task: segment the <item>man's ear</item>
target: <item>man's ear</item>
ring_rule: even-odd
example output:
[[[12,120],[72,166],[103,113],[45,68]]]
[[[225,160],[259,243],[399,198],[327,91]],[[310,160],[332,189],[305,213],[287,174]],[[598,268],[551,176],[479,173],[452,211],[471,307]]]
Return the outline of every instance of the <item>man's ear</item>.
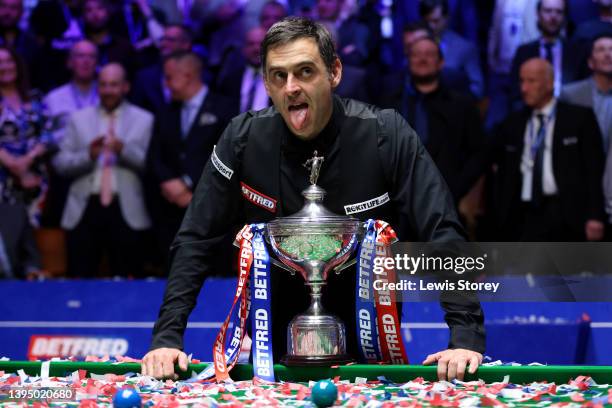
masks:
[[[335,89],[339,84],[341,80],[342,74],[342,64],[339,58],[336,58],[332,65],[332,69],[330,75],[332,89]]]

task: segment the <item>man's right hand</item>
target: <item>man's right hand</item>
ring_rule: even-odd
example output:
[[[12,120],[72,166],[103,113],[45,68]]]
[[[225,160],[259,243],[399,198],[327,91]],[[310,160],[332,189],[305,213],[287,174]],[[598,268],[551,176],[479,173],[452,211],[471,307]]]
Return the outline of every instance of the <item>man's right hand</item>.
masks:
[[[101,154],[102,150],[104,147],[104,136],[99,136],[92,140],[92,141],[89,146],[89,153],[92,160],[97,160],[99,155]]]
[[[178,375],[174,371],[174,366],[177,361],[180,369],[183,371],[187,371],[188,367],[188,358],[186,354],[179,349],[171,348],[158,348],[147,353],[142,360],[141,369],[141,374],[151,376],[160,379],[164,378],[177,379]]]
[[[178,204],[179,198],[184,194],[190,192],[190,191],[186,184],[179,178],[175,178],[164,181],[160,184],[160,188],[162,193],[166,200],[174,204]]]

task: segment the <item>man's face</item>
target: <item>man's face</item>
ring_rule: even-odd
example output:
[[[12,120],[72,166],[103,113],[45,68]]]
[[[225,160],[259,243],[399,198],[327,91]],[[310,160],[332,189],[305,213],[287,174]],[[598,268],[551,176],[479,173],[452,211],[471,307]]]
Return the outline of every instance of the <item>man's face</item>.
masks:
[[[263,8],[260,14],[260,25],[266,32],[274,24],[279,21],[286,16],[286,11],[282,5],[273,3],[267,3]]]
[[[169,27],[164,30],[164,33],[160,41],[160,53],[162,57],[166,57],[175,52],[180,51],[186,51],[191,49],[191,44],[189,40],[185,37],[182,31],[179,27]]]
[[[83,41],[74,45],[69,57],[68,66],[73,73],[75,79],[86,81],[92,80],[95,76],[97,60],[97,49],[93,44]]]
[[[443,61],[440,57],[438,47],[431,39],[421,39],[412,45],[409,56],[409,67],[411,76],[417,79],[436,78],[443,67]]]
[[[403,32],[403,43],[404,55],[409,58],[411,46],[419,40],[428,36],[428,32],[424,29],[420,29],[412,32]]]
[[[529,60],[522,65],[520,71],[520,87],[523,100],[526,105],[535,109],[543,107],[553,96],[554,90],[554,81],[547,68],[550,65],[544,60],[539,59]]]
[[[317,0],[317,8],[319,19],[326,20],[336,20],[339,16],[341,9],[342,4],[342,0]]]
[[[100,1],[94,0],[90,0],[85,2],[83,14],[83,17],[86,25],[92,29],[99,30],[105,28],[107,24],[109,17],[109,13],[106,7]]]
[[[593,45],[592,52],[588,62],[591,69],[594,73],[602,74],[608,76],[612,76],[612,38],[599,38]]]
[[[261,44],[265,36],[266,32],[260,26],[249,31],[246,36],[245,41],[242,52],[244,57],[251,66],[257,67],[261,64],[260,49]]]
[[[549,36],[558,36],[565,22],[564,11],[565,5],[563,0],[542,0],[541,6],[538,15],[538,26],[542,33]]]
[[[16,28],[22,16],[23,12],[23,7],[22,0],[0,0],[0,26],[6,28]]]
[[[109,111],[114,110],[122,101],[129,90],[129,85],[125,78],[125,72],[116,65],[111,65],[103,68],[100,73],[98,83],[98,92],[102,106]]]
[[[276,108],[281,114],[285,122],[292,133],[302,140],[309,140],[315,138],[329,121],[332,111],[332,90],[340,83],[342,68],[340,61],[336,60],[330,74],[327,69],[320,55],[318,46],[312,38],[303,38],[268,50],[265,71],[265,87]]]
[[[190,77],[184,68],[175,59],[169,59],[164,65],[164,81],[171,94],[172,99],[178,101],[183,101],[185,93],[189,86],[190,82]]]
[[[447,25],[447,16],[444,15],[443,10],[441,6],[436,6],[429,14],[424,17],[424,19],[427,23],[435,35],[439,35],[445,29]]]

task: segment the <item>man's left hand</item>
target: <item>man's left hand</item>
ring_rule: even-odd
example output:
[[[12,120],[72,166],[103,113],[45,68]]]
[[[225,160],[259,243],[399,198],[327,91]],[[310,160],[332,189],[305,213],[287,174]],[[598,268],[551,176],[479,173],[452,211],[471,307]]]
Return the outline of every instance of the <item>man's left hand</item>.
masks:
[[[588,220],[585,225],[585,233],[587,241],[599,241],[603,239],[604,233],[604,225],[601,221],[595,220]]]
[[[124,145],[123,142],[115,137],[112,137],[107,141],[106,146],[110,149],[116,154],[120,154],[122,150]]]
[[[428,355],[422,364],[425,365],[430,365],[437,362],[437,371],[439,380],[446,380],[450,381],[456,378],[463,381],[466,368],[469,363],[469,368],[468,372],[471,374],[475,373],[478,367],[482,363],[483,355],[477,352],[465,349],[448,349],[432,354]]]

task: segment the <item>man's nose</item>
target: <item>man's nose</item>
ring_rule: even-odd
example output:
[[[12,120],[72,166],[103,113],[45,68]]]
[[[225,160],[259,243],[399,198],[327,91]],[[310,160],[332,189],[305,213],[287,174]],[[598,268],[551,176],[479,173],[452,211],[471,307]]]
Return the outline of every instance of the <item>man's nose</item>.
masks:
[[[286,91],[287,93],[292,95],[297,93],[301,90],[299,82],[293,75],[289,74],[287,78],[286,87]]]

